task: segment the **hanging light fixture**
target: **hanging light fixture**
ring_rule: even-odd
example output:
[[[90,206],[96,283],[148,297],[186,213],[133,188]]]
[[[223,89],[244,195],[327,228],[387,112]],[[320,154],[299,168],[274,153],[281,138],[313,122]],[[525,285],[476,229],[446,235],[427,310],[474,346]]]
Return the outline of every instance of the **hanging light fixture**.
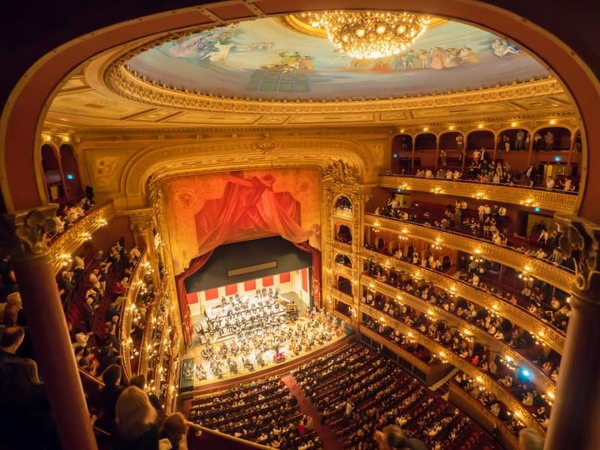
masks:
[[[427,29],[431,21],[430,17],[405,12],[399,13],[366,11],[362,12],[338,11],[319,13],[304,13],[299,16],[313,27],[324,29],[329,40],[336,48],[354,58],[361,59],[373,59],[397,55],[408,49]]]

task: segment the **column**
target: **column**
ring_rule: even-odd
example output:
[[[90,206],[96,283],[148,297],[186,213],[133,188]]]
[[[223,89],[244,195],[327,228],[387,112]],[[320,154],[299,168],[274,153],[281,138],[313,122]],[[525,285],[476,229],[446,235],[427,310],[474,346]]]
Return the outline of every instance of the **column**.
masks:
[[[9,244],[12,244],[12,259],[28,323],[27,333],[31,335],[39,365],[45,381],[45,388],[48,395],[64,450],[93,450],[97,448],[80,378],[53,270],[51,253],[47,243],[45,225],[48,219],[40,210],[30,211],[25,217],[11,219],[14,226]],[[32,423],[31,428],[34,433],[36,424]],[[46,211],[48,216],[54,211]]]
[[[600,359],[598,355],[600,345],[600,227],[577,217],[557,217],[557,221],[561,226],[561,249],[566,256],[571,256],[576,262],[576,283],[572,290],[571,303],[572,310],[560,367],[555,402],[552,409],[551,419],[544,447],[546,450],[571,449],[591,450],[598,448],[600,409]]]
[[[159,266],[155,249],[154,244],[153,225],[154,227],[153,215],[153,211],[150,207],[145,209],[143,209],[128,211],[126,212],[129,216],[135,244],[138,248],[143,249],[147,252],[148,260],[150,263],[153,270],[152,277],[154,285],[156,289],[160,289],[160,279]]]

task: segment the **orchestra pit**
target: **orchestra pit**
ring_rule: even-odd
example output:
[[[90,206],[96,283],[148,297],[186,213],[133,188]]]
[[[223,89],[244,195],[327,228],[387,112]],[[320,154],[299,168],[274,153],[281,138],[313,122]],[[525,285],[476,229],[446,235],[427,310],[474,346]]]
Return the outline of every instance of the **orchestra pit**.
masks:
[[[323,0],[129,1],[120,3],[29,0],[7,4],[2,11],[5,54],[0,97],[0,450],[527,450],[598,449],[600,415],[600,219],[600,152],[600,89],[596,29],[599,2]]]

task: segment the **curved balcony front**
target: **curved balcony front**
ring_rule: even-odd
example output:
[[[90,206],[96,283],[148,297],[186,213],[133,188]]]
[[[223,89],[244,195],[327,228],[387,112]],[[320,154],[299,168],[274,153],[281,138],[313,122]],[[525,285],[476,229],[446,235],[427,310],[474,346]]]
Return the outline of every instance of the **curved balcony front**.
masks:
[[[482,183],[474,181],[456,181],[437,178],[427,178],[404,176],[379,176],[379,186],[396,190],[427,192],[463,197],[498,201],[503,203],[536,207],[546,210],[567,214],[575,214],[579,203],[579,197],[577,193],[568,193],[538,188],[530,188],[526,186],[511,186],[495,184]]]
[[[379,281],[363,273],[361,282],[366,286],[371,288],[382,294],[392,298],[396,298],[400,295],[403,302],[415,310],[429,315],[433,318],[442,320],[454,325],[468,335],[473,337],[477,342],[501,354],[506,359],[510,359],[517,365],[527,367],[531,372],[535,374],[535,380],[534,384],[540,388],[544,393],[554,392],[556,383],[537,366],[520,353],[503,342],[495,338],[481,329],[453,314],[435,305],[426,302],[419,298],[404,291],[395,288]]]
[[[383,323],[388,324],[402,333],[408,336],[417,336],[417,342],[427,348],[433,353],[438,355],[442,355],[445,360],[471,377],[477,380],[497,398],[510,408],[514,415],[524,422],[529,427],[537,430],[544,435],[545,432],[537,420],[522,406],[520,401],[507,391],[491,377],[474,366],[434,340],[416,331],[407,325],[367,305],[361,305],[361,312],[365,313],[374,319]],[[360,332],[371,336],[378,334],[365,327],[361,321]],[[398,346],[388,340],[389,345],[396,347]]]
[[[522,272],[527,266],[529,274],[564,291],[569,292],[575,280],[575,276],[573,272],[558,267],[543,260],[538,259],[513,250],[509,247],[500,246],[486,240],[476,238],[446,230],[403,221],[396,220],[372,214],[365,214],[365,225],[374,227],[439,244],[470,254],[475,254],[485,259],[494,261]]]
[[[564,346],[565,336],[561,331],[544,322],[524,309],[514,305],[500,298],[478,289],[473,286],[443,273],[421,267],[417,268],[412,264],[363,248],[362,257],[403,271],[415,272],[418,276],[440,288],[444,289],[483,307],[493,311],[508,319],[517,326],[534,334],[561,355]]]
[[[102,227],[107,225],[110,220],[115,216],[115,209],[112,201],[93,209],[85,216],[76,222],[64,232],[57,236],[50,244],[52,268],[54,272],[58,273],[65,263],[65,261],[70,261],[71,256],[85,241],[90,240],[93,234]]]

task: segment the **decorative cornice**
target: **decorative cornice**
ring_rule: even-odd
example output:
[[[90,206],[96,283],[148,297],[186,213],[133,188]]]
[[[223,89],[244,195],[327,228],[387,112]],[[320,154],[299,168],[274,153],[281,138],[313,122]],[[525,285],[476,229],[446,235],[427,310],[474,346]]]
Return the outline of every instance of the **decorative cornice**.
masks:
[[[496,185],[472,182],[397,176],[379,176],[379,186],[396,190],[426,192],[438,194],[472,198],[480,200],[489,200],[529,207],[539,207],[545,210],[568,214],[573,214],[577,208],[579,201],[579,195],[524,187]]]
[[[366,260],[372,260],[389,267],[393,267],[398,270],[411,272],[436,286],[494,312],[506,318],[519,327],[530,332],[545,342],[558,353],[562,354],[565,341],[565,335],[525,311],[511,304],[483,291],[479,290],[468,284],[438,272],[422,268],[417,268],[413,265],[381,254],[364,249],[361,256]],[[359,265],[359,262],[352,262]]]
[[[316,101],[286,101],[241,99],[212,96],[206,93],[197,93],[168,86],[160,85],[155,81],[146,80],[127,69],[127,61],[141,52],[160,44],[164,39],[156,41],[133,50],[119,56],[109,64],[102,77],[106,85],[119,96],[136,102],[154,106],[175,108],[183,110],[196,110],[258,114],[265,113],[290,114],[301,115],[319,113],[349,113],[412,110],[437,107],[455,107],[460,105],[475,104],[497,101],[506,101],[535,96],[564,93],[560,83],[552,77],[544,79],[469,91],[411,97],[368,100]],[[169,36],[166,40],[172,40],[175,36]]]
[[[413,223],[400,221],[370,214],[365,214],[364,225],[387,230],[397,234],[402,234],[434,243],[440,243],[445,246],[471,254],[477,254],[483,258],[503,264],[521,272],[528,266],[528,271],[531,275],[556,287],[567,292],[571,289],[575,280],[574,274],[534,257],[531,257],[507,247],[498,246],[486,240],[472,239],[467,236],[439,229]]]

